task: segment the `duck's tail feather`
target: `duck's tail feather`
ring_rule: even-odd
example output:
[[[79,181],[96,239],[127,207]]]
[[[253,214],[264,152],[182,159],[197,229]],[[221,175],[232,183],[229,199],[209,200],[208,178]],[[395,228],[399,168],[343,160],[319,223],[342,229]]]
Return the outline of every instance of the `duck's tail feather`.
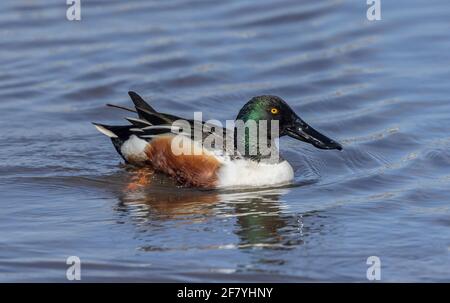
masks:
[[[122,153],[121,148],[125,141],[127,141],[130,137],[130,136],[134,134],[134,125],[120,126],[113,126],[96,123],[93,123],[97,130],[110,138],[112,142],[114,147],[118,153],[124,160],[127,164],[129,162]]]
[[[164,116],[164,115],[154,111],[153,112],[143,108],[137,107],[136,108],[139,117],[149,122],[153,125],[170,124],[173,122],[172,120]]]
[[[144,102],[143,98],[136,93],[132,91],[129,91],[128,93],[133,102],[135,106],[149,111],[152,112],[156,112],[156,110],[152,107],[145,101]],[[124,106],[113,104],[109,104],[108,102],[107,106],[124,110],[136,113],[138,111],[137,110]]]
[[[145,120],[136,118],[128,117],[124,118],[136,127],[141,128],[142,128],[153,125],[151,123]]]
[[[136,113],[136,110],[135,110],[131,108],[119,105],[111,104],[107,103],[109,104],[106,104],[107,106],[120,109]]]
[[[170,124],[177,120],[182,118],[172,115],[158,112],[151,106],[140,96],[134,91],[129,91],[128,93],[134,104],[139,117],[146,120],[152,124],[155,125],[165,124],[169,123]]]
[[[135,92],[133,91],[129,91],[128,93],[134,104],[136,108],[140,108],[146,110],[150,112],[156,112],[156,110],[152,107],[139,95]]]
[[[110,138],[116,147],[120,149],[120,146],[133,135],[145,140],[148,141],[157,136],[179,134],[179,130],[174,126],[168,124],[160,125],[146,125],[142,127],[134,125],[120,126],[113,126],[102,124],[97,123],[93,123],[97,130]]]
[[[112,139],[119,139],[123,141],[128,139],[133,133],[131,130],[135,127],[133,125],[121,126],[112,126],[96,123],[93,122],[93,124],[99,132],[100,132]]]
[[[170,122],[164,116],[159,113],[152,107],[140,96],[135,92],[133,91],[129,91],[128,93],[134,104],[139,118],[145,120],[149,122],[153,125],[157,125],[164,124]]]
[[[132,118],[128,117],[124,118],[132,125],[122,126],[113,126],[96,123],[93,123],[97,130],[110,138],[115,144],[125,141],[133,134],[143,138],[149,139],[155,136],[173,133],[171,126],[175,120],[182,119],[173,115],[158,112],[151,106],[140,96],[136,92],[130,91],[128,93],[136,108],[134,109],[124,106],[112,104],[107,104],[107,106],[117,108],[128,111],[133,112],[138,114],[138,118]]]

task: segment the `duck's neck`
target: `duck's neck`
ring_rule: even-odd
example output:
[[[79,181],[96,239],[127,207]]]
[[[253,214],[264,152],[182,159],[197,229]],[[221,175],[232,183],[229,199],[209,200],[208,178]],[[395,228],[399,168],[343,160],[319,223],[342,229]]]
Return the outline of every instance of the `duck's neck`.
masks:
[[[235,146],[244,158],[259,162],[260,161],[278,163],[279,161],[279,155],[278,146],[276,142],[277,137],[272,137],[270,126],[268,126],[266,131],[262,130],[258,123],[260,121],[256,121],[256,128],[251,132],[249,127],[236,127],[234,136]]]

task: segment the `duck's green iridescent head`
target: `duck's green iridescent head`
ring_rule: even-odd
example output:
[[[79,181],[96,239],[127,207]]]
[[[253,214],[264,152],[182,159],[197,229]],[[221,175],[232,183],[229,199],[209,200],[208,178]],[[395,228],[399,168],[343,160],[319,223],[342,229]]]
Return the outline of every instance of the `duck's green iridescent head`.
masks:
[[[300,118],[282,98],[270,95],[263,95],[254,97],[242,107],[237,116],[236,120],[241,120],[246,123],[249,120],[254,120],[258,122],[262,120],[267,120],[270,126],[270,121],[278,120],[279,124],[279,137],[287,135],[293,138],[309,143],[318,148],[323,149],[333,149],[342,150],[342,146],[338,143],[315,130]]]

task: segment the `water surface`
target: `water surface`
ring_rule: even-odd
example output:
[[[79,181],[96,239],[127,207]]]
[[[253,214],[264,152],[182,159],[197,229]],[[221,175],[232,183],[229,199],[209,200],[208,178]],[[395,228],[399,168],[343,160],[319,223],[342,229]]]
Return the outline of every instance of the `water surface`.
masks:
[[[367,257],[378,256],[381,260],[383,281],[450,281],[450,122],[450,18],[449,1],[382,1],[382,21],[367,22],[365,1],[180,1],[82,1],[82,21],[67,22],[65,1],[2,0],[0,6],[0,204],[0,281],[66,281],[66,257],[76,255],[82,260],[82,281],[179,281],[202,282],[239,281],[366,281]],[[281,139],[282,154],[294,167],[296,179],[290,187],[241,191],[200,191],[176,187],[171,181],[157,176],[146,189],[126,190],[137,172],[124,166],[107,138],[98,133],[89,122],[117,123],[126,113],[105,107],[105,103],[129,104],[127,90],[139,91],[158,110],[192,118],[194,111],[203,111],[204,119],[233,119],[240,107],[254,95],[275,94],[286,100],[307,122],[344,145],[344,151],[323,151],[289,138]]]

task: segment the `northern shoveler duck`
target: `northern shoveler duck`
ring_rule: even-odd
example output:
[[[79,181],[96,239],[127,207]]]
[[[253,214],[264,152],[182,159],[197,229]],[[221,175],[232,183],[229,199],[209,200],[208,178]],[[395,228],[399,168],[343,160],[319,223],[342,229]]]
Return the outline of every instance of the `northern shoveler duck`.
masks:
[[[110,104],[106,105],[137,113],[138,117],[134,118],[124,118],[131,123],[125,126],[111,126],[97,123],[93,123],[98,130],[110,138],[116,150],[127,163],[139,166],[146,166],[173,177],[180,185],[192,187],[209,188],[234,187],[268,186],[289,183],[294,177],[293,169],[289,163],[281,157],[277,157],[275,162],[267,161],[267,157],[260,153],[258,148],[256,154],[249,154],[249,146],[253,143],[246,132],[243,136],[237,136],[236,129],[232,130],[234,144],[231,151],[221,147],[204,148],[202,143],[210,133],[202,128],[203,135],[197,138],[193,135],[185,137],[194,144],[201,143],[201,154],[178,154],[173,152],[172,141],[178,134],[174,132],[173,123],[182,118],[169,114],[162,113],[157,111],[134,92],[128,92],[136,109]],[[246,122],[250,120],[259,121],[266,120],[270,124],[277,119],[279,130],[278,135],[275,139],[268,130],[266,133],[268,146],[277,146],[277,138],[287,135],[298,140],[309,143],[320,149],[333,149],[342,150],[342,145],[315,130],[300,118],[289,106],[284,100],[276,96],[265,95],[255,97],[246,103],[238,113],[236,120]],[[235,151],[240,141],[246,146],[245,153]],[[195,128],[198,124],[205,126],[205,122],[197,123],[193,120],[185,120]],[[223,127],[225,141],[230,138]]]

